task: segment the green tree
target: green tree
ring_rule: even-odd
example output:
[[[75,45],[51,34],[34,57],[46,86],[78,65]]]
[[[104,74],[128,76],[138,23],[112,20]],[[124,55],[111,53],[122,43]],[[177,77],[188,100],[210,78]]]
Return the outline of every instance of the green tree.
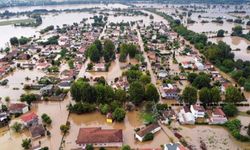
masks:
[[[31,139],[25,138],[27,139],[23,139],[22,142],[22,146],[25,150],[29,150],[32,146],[31,141]]]
[[[194,83],[193,82],[198,75],[199,74],[193,73],[189,73],[187,78],[190,83]]]
[[[107,85],[97,84],[96,86],[95,84],[96,97],[97,103],[107,103],[111,102],[114,98],[114,93],[113,88]]]
[[[218,29],[217,36],[218,37],[224,37],[224,35],[225,31],[221,29],[219,31]]]
[[[93,145],[89,144],[86,145],[86,150],[94,150],[94,149]]]
[[[115,100],[119,101],[119,102],[123,103],[127,101],[127,95],[126,91],[121,89],[117,89],[116,91],[115,89]]]
[[[250,91],[250,81],[246,80],[248,81],[245,81],[244,86],[244,90],[246,91]]]
[[[149,83],[149,84],[146,85],[145,90],[145,96],[148,101],[152,101],[157,102],[159,101],[159,94],[157,90],[157,89],[154,84]]]
[[[131,82],[129,89],[128,94],[129,92],[130,99],[134,104],[138,105],[144,100],[145,92],[144,86],[142,85],[143,84],[137,81],[136,81],[132,83]]]
[[[193,86],[199,89],[203,88],[204,87],[210,87],[210,82],[211,80],[209,76],[205,74],[200,74],[202,75],[198,75],[194,80],[192,84]]]
[[[33,94],[25,94],[21,95],[20,101],[21,100],[23,102],[25,102],[29,105],[31,105],[32,102],[36,101],[36,96]]]
[[[107,104],[102,105],[101,103],[100,108],[101,113],[105,115],[110,112],[111,109],[109,105]]]
[[[101,56],[98,49],[97,48],[95,44],[91,44],[88,48],[87,51],[87,55],[90,59],[91,61],[95,62],[99,62]]]
[[[103,49],[102,44],[100,40],[95,40],[95,42],[94,43],[99,51],[99,54],[102,54]]]
[[[21,36],[22,37],[18,40],[20,45],[24,45],[28,43],[30,40],[29,38]]]
[[[121,149],[122,150],[131,150],[131,147],[128,145],[123,145]]]
[[[141,75],[139,80],[145,85],[149,83],[151,83],[151,77],[148,75],[142,74],[144,75]]]
[[[225,98],[226,102],[235,103],[239,102],[243,100],[243,97],[241,93],[236,87],[232,86],[231,86],[227,88],[226,91]]]
[[[20,132],[22,128],[22,124],[17,122],[15,122],[11,127],[11,129],[15,132],[19,133]]]
[[[213,87],[210,92],[211,92],[211,99],[213,103],[217,103],[221,101],[221,97],[219,88],[217,87]]]
[[[250,123],[249,123],[247,131],[248,136],[250,136]],[[249,25],[250,25],[250,24],[249,23]]]
[[[116,108],[114,112],[112,114],[113,118],[117,121],[119,122],[123,121],[126,115],[126,111],[122,108]]]
[[[74,67],[74,62],[71,58],[68,62],[68,65],[70,69],[73,69]]]
[[[62,48],[60,52],[61,57],[64,58],[68,52],[69,51],[65,48]]]
[[[233,36],[237,36],[241,35],[243,30],[242,26],[238,25],[232,28],[233,33],[232,34]]]
[[[199,92],[199,98],[202,103],[206,105],[207,104],[211,103],[212,101],[212,96],[210,91],[211,90],[206,87],[202,88]]]
[[[72,97],[74,97],[72,98],[78,102],[80,101],[84,102],[95,103],[96,101],[96,92],[95,88],[90,85],[89,83],[85,82],[82,80],[78,80],[76,81],[71,85],[71,89],[70,89]]]
[[[232,117],[237,115],[238,111],[237,107],[233,104],[231,103],[226,104],[224,107],[223,105],[223,110],[225,114],[229,117]]]
[[[152,133],[148,133],[143,137],[143,141],[150,141],[154,139],[154,134]]]
[[[16,46],[18,46],[19,42],[17,37],[14,37],[10,38],[10,41],[11,45]]]
[[[191,106],[191,104],[195,104],[197,100],[197,90],[196,88],[191,86],[186,86],[188,87],[185,87],[184,91],[183,89],[182,97],[185,103],[189,103]]]
[[[106,62],[109,62],[115,58],[115,46],[111,40],[105,40],[104,43],[104,53],[103,51],[104,58]]]
[[[68,133],[68,132],[70,128],[70,126],[68,125],[64,125],[64,124],[60,126],[60,128],[61,132],[65,134]]]

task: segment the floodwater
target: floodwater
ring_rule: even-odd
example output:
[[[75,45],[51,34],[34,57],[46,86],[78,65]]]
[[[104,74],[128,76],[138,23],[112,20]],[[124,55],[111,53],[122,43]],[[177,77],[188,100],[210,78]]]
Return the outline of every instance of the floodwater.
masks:
[[[26,92],[23,88],[24,84],[31,84],[35,82],[36,84],[37,79],[38,79],[46,74],[45,73],[39,70],[33,69],[35,70],[24,69],[26,70],[17,69],[13,72],[11,73],[6,77],[2,79],[8,79],[9,81],[7,85],[8,86],[0,86],[0,96],[3,99],[8,96],[9,96],[11,101],[15,101],[19,100],[20,96]],[[30,80],[26,80],[25,78],[29,76]],[[19,88],[16,90],[12,88],[14,88]],[[34,93],[38,91],[32,91]]]
[[[247,51],[247,47],[250,45],[250,41],[247,40],[243,38],[234,36],[232,37],[215,38],[209,38],[209,41],[215,42],[217,43],[218,41],[222,41],[226,43],[231,46],[232,50],[239,49],[241,50],[239,51],[233,51],[233,52],[235,55],[235,60],[240,59],[245,60],[243,61],[249,60],[250,56],[250,54],[248,50]]]
[[[32,140],[32,145],[36,147],[39,143],[40,140],[42,146],[47,146],[51,149],[54,150],[59,148],[60,146],[61,139],[62,135],[60,129],[60,125],[65,124],[67,120],[68,114],[67,107],[66,107],[69,103],[71,99],[68,95],[63,102],[38,102],[33,104],[31,111],[36,113],[39,117],[41,123],[41,115],[44,113],[48,114],[52,120],[52,124],[46,128],[51,132],[51,137],[47,137],[47,136],[34,140]],[[11,150],[18,150],[22,149],[21,144],[23,139],[30,138],[30,134],[28,130],[26,129],[20,133],[15,133],[11,130],[7,129],[9,128],[7,127],[0,129],[0,143],[1,147],[0,149],[7,150],[11,148]],[[13,120],[12,119],[11,123],[18,121],[18,118],[17,118]]]
[[[206,145],[209,150],[212,149],[229,150],[235,150],[239,149],[241,150],[250,148],[250,144],[248,143],[244,143],[236,141],[225,128],[218,126],[198,125],[192,126],[194,125],[182,125],[181,127],[178,123],[174,123],[170,126],[177,128],[178,129],[180,134],[185,138],[187,142],[194,146],[198,149],[200,149],[200,141],[202,140]]]
[[[159,131],[159,132],[155,134],[155,140],[147,142],[142,143],[134,139],[134,129],[143,125],[143,123],[140,117],[140,115],[138,111],[134,111],[132,112],[127,112],[126,118],[125,118],[124,122],[120,123],[114,122],[116,123],[108,123],[107,124],[105,115],[102,115],[98,112],[87,114],[80,115],[72,114],[69,116],[69,120],[71,124],[71,128],[68,135],[66,135],[65,142],[64,146],[66,150],[73,148],[77,148],[78,147],[75,142],[76,139],[78,134],[79,128],[84,127],[100,127],[100,126],[105,129],[122,129],[123,131],[123,144],[127,144],[131,146],[133,148],[160,148],[160,145],[165,144],[170,142],[168,137],[163,131]]]

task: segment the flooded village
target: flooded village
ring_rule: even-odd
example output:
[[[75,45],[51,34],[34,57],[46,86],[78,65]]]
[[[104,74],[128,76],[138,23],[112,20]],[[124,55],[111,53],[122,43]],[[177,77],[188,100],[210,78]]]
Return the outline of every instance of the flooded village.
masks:
[[[0,9],[0,48],[0,150],[7,150],[41,150],[120,149],[124,150],[137,149],[194,150],[245,150],[250,149],[250,61],[250,5],[204,4],[164,4],[135,2],[133,3],[61,5],[51,6],[12,7]]]

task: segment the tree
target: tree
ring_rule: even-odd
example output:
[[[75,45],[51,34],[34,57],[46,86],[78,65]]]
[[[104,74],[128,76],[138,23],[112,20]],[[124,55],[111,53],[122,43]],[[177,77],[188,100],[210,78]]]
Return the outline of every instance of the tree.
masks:
[[[103,50],[102,44],[100,40],[95,40],[95,42],[94,43],[99,51],[100,54],[102,54],[102,50]]]
[[[219,31],[218,29],[217,36],[218,37],[224,37],[224,35],[225,31],[221,29]]]
[[[115,46],[111,40],[105,40],[104,43],[104,53],[103,51],[104,55],[103,53],[104,57],[104,59],[106,62],[110,62],[109,61],[114,59],[115,57]]]
[[[199,74],[193,73],[189,73],[187,78],[190,83],[194,83],[193,82],[198,75]]]
[[[120,89],[116,89],[118,90],[115,90],[115,100],[116,100],[123,103],[126,102],[127,98],[127,94],[125,90]]]
[[[189,103],[191,106],[191,104],[195,104],[197,100],[197,90],[196,88],[191,86],[186,86],[188,87],[185,87],[184,91],[183,89],[182,97],[185,103]]]
[[[107,104],[102,105],[101,103],[100,108],[101,113],[105,115],[110,112],[111,109],[109,105]]]
[[[246,80],[248,81],[245,81],[244,86],[244,90],[246,91],[250,91],[250,81]]]
[[[119,122],[123,121],[126,115],[126,111],[122,108],[116,108],[114,112],[112,114],[113,118],[117,121]]]
[[[211,99],[213,103],[219,103],[217,102],[221,101],[221,97],[219,88],[217,87],[213,87],[210,92],[211,94]]]
[[[78,102],[80,101],[85,102],[93,103],[96,102],[96,91],[94,87],[93,87],[88,83],[83,81],[83,80],[80,79],[78,80],[71,85],[71,89],[70,89],[72,97],[74,97],[72,98]]]
[[[233,31],[232,36],[238,36],[242,34],[242,30],[243,30],[242,26],[238,25],[234,27],[233,26],[232,31]]]
[[[232,59],[225,59],[222,63],[222,64],[225,68],[226,73],[227,72],[231,72],[234,68],[234,63]]]
[[[194,80],[192,84],[193,86],[199,89],[203,88],[204,87],[210,87],[210,82],[211,80],[209,76],[205,74],[200,74],[202,75],[198,75]]]
[[[14,37],[10,38],[10,41],[11,45],[16,46],[18,46],[19,42],[17,37]]]
[[[68,62],[68,65],[70,69],[73,69],[74,67],[74,62],[71,58]]]
[[[121,149],[122,150],[131,150],[131,147],[128,145],[123,145]]]
[[[154,134],[152,133],[148,133],[143,137],[143,141],[150,141],[154,139]]]
[[[26,139],[28,138],[22,140],[22,146],[25,150],[29,150],[32,146],[31,143],[31,139]]]
[[[110,103],[114,98],[114,93],[113,88],[107,85],[97,84],[96,86],[95,84],[95,88],[94,86],[96,93],[96,102],[99,103]]]
[[[17,122],[15,122],[11,127],[11,128],[14,132],[18,132],[17,133],[21,131],[22,127],[22,124]]]
[[[87,70],[92,70],[94,65],[92,64],[94,63],[89,63],[87,66]]]
[[[128,94],[129,92],[130,99],[134,104],[139,105],[144,99],[145,92],[144,87],[145,86],[141,85],[143,84],[137,81],[136,81],[132,83],[131,82],[129,89]]]
[[[148,75],[142,74],[144,75],[141,75],[139,80],[145,85],[149,83],[151,83],[151,77]]]
[[[237,107],[233,104],[231,103],[226,104],[224,107],[223,105],[223,110],[225,114],[229,117],[233,117],[233,116],[237,115],[238,111]]]
[[[86,150],[94,150],[94,149],[93,145],[89,144],[86,145]]]
[[[21,36],[22,37],[18,40],[20,45],[24,45],[28,43],[30,40],[29,38]]]
[[[21,94],[21,99],[19,99],[23,102],[25,102],[29,105],[32,105],[30,104],[34,101],[36,101],[36,96],[33,94],[23,94],[22,96]]]
[[[61,125],[60,128],[61,132],[65,134],[69,131],[70,127],[69,125]]]
[[[52,121],[50,117],[48,115],[44,113],[41,117],[43,122],[49,125],[53,122]]]
[[[226,90],[225,99],[226,101],[231,103],[235,103],[239,102],[243,100],[243,97],[241,93],[236,87],[232,86],[228,87]]]
[[[149,83],[149,84],[146,85],[145,90],[145,96],[148,101],[152,101],[157,102],[159,101],[159,94],[157,90],[157,89],[154,84]]]
[[[98,49],[97,48],[95,44],[91,44],[88,48],[87,51],[87,55],[90,59],[91,61],[95,62],[99,62],[101,56]]]
[[[210,90],[206,87],[202,88],[199,92],[199,98],[202,103],[206,105],[207,104],[211,103],[212,101],[212,96]]]

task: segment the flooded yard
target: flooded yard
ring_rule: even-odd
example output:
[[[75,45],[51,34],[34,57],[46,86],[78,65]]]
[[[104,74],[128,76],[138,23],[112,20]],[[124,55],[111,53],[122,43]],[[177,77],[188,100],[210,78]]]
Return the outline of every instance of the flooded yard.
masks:
[[[143,122],[140,117],[140,112],[138,111],[134,111],[132,112],[127,112],[127,113],[126,117],[122,123],[114,122],[116,123],[108,123],[107,124],[105,115],[102,115],[98,112],[88,114],[80,115],[72,114],[69,116],[69,120],[71,125],[71,128],[68,135],[66,135],[65,140],[65,149],[68,150],[71,148],[76,148],[78,147],[75,142],[76,139],[78,134],[79,128],[84,127],[101,127],[105,129],[122,129],[123,131],[123,144],[125,144],[129,145],[133,148],[160,148],[160,145],[162,145],[170,142],[168,137],[163,131],[159,131],[159,132],[155,134],[155,140],[147,142],[140,142],[135,140],[134,137],[134,129],[143,125]]]

